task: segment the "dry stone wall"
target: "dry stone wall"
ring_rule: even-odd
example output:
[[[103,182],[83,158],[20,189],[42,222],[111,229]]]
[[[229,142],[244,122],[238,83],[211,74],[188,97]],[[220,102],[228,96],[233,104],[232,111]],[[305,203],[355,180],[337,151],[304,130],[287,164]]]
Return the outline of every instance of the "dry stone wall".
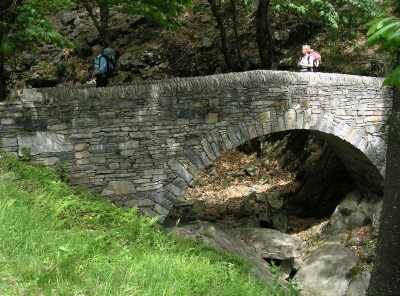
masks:
[[[83,186],[96,191],[120,206],[137,206],[141,212],[153,216],[166,216],[179,195],[183,192],[192,179],[225,152],[253,138],[276,132],[297,129],[306,129],[318,133],[337,149],[349,171],[360,174],[360,183],[372,182],[377,175],[384,174],[386,148],[381,131],[386,111],[390,106],[392,95],[389,89],[380,87],[383,79],[347,75],[316,73],[299,73],[280,71],[253,71],[201,77],[139,82],[98,89],[90,86],[41,89],[26,89],[20,100],[0,103],[0,148],[20,155],[29,151],[34,162],[43,162],[49,165],[67,166],[70,170],[72,184]]]

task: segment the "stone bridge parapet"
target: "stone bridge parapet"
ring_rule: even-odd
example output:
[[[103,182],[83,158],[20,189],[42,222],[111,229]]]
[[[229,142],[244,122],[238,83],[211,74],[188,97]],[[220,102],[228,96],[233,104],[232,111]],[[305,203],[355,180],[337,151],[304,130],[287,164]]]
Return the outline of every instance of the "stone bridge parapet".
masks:
[[[386,147],[381,129],[385,121],[387,109],[391,107],[392,93],[389,88],[381,88],[383,79],[339,74],[285,72],[260,70],[200,77],[138,82],[99,89],[87,86],[40,89],[26,89],[21,100],[0,102],[0,148],[21,155],[28,150],[34,161],[53,166],[69,166],[71,177],[71,184],[83,186],[97,191],[120,206],[137,206],[141,212],[153,216],[159,215],[166,217],[177,198],[186,188],[191,180],[225,152],[250,140],[271,133],[299,129],[306,129],[318,134],[334,147],[349,171],[355,175],[360,186],[369,186],[369,190],[380,191],[380,185],[375,181],[381,179],[385,169]]]

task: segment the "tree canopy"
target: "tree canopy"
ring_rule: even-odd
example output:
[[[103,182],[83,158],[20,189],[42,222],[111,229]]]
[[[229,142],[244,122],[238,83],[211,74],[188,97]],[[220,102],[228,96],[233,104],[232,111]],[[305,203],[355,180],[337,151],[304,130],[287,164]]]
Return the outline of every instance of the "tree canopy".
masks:
[[[67,0],[51,0],[44,2],[40,0],[3,0],[0,4],[0,101],[6,98],[6,77],[4,67],[6,58],[33,47],[35,43],[39,41],[47,43],[52,43],[62,47],[73,47],[73,44],[65,39],[60,33],[54,31],[47,17],[65,8],[71,7],[71,3]]]
[[[70,0],[73,2],[84,7],[87,11],[102,39],[105,46],[111,46],[112,43],[108,35],[108,31],[110,14],[110,10],[114,10],[121,13],[128,14],[134,14],[141,15],[156,22],[167,26],[171,24],[170,20],[176,17],[185,10],[185,7],[190,6],[192,2],[191,0],[132,0]]]
[[[32,42],[41,41],[48,43],[53,43],[62,46],[66,46],[73,47],[72,43],[64,39],[60,33],[54,31],[46,17],[60,10],[72,6],[69,1],[58,0],[46,1],[46,5],[40,0],[4,0],[0,5],[0,53],[6,56],[10,56],[17,50],[23,49],[32,45]]]
[[[346,26],[361,18],[368,18],[375,17],[379,14],[380,9],[376,1],[368,0],[330,0],[326,1],[322,0],[313,0],[309,1],[299,0],[293,0],[289,1],[281,0],[272,1],[274,6],[273,11],[279,11],[283,9],[288,9],[296,13],[300,17],[299,21],[304,22],[312,20],[317,21],[321,21],[332,28],[337,29],[341,26]]]

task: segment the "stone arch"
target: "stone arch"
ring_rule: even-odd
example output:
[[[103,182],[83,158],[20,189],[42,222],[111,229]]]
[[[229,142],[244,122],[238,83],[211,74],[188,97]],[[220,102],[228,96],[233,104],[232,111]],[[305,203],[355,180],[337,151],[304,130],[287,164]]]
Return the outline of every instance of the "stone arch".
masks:
[[[101,191],[105,197],[110,199],[120,206],[138,206],[141,211],[154,215],[165,215],[193,177],[215,160],[222,153],[251,139],[276,132],[300,129],[314,131],[340,148],[347,142],[351,146],[340,155],[349,163],[360,150],[367,158],[358,160],[360,164],[371,162],[378,172],[364,177],[371,180],[380,174],[384,175],[386,148],[380,128],[385,120],[385,113],[393,98],[389,88],[381,88],[382,78],[326,73],[306,73],[258,70],[245,72],[213,75],[205,77],[178,78],[155,81],[138,82],[100,89],[87,86],[25,90],[20,102],[5,102],[0,104],[0,128],[3,136],[0,140],[1,148],[16,153],[21,145],[36,148],[34,160],[54,163],[58,161],[67,162],[73,171],[72,183]],[[50,145],[41,145],[44,136],[49,140]],[[193,132],[193,138],[186,139],[184,134]],[[167,152],[170,140],[174,148]],[[23,135],[23,131],[32,131],[30,135]]]
[[[270,130],[265,133],[261,124],[256,122],[248,123],[241,123],[228,126],[224,129],[214,129],[211,133],[200,140],[201,146],[196,149],[189,147],[185,149],[185,155],[182,159],[170,158],[167,165],[178,176],[174,181],[164,186],[164,197],[159,193],[153,193],[153,200],[165,207],[166,216],[176,200],[181,195],[193,178],[209,166],[224,153],[241,145],[255,138],[278,132],[301,130],[308,130],[330,145],[336,153],[360,189],[364,189],[379,195],[383,194],[381,183],[384,173],[386,150],[386,143],[379,137],[368,142],[365,138],[366,129],[354,130],[355,123],[339,123],[337,127],[333,128],[334,114],[328,115],[324,114],[314,118],[316,124],[310,125],[293,124],[293,119],[297,117],[292,108],[283,113],[284,122],[274,131]]]

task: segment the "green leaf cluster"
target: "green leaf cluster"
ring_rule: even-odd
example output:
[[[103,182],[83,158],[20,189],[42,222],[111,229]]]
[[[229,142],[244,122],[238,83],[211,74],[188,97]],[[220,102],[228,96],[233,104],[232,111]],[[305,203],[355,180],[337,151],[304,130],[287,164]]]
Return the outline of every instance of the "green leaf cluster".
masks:
[[[0,53],[6,56],[11,56],[16,50],[23,50],[31,46],[36,42],[40,41],[55,44],[62,47],[73,47],[72,43],[64,39],[60,33],[54,31],[46,16],[50,15],[65,8],[72,7],[73,3],[68,0],[54,0],[45,2],[38,0],[26,0],[24,1],[19,1],[14,4],[10,2],[10,6],[5,9],[0,15]]]
[[[366,25],[370,27],[367,33],[368,41],[368,45],[372,46],[382,42],[384,49],[388,50],[397,49],[400,45],[400,18],[389,17],[391,18],[380,18],[370,21]],[[394,83],[400,89],[400,65],[398,65],[385,79],[382,86],[388,86]]]
[[[375,1],[367,0],[331,0],[327,1],[319,0],[303,1],[305,0],[279,1],[276,2],[281,2],[281,6],[289,9],[297,13],[305,21],[313,20],[314,21],[322,21],[327,24],[333,29],[337,29],[341,26],[346,26],[353,23],[361,18],[376,17],[381,10]]]
[[[370,18],[377,17],[380,12],[380,7],[374,0],[330,0],[326,1],[322,0],[292,0],[288,1],[284,0],[272,0],[271,2],[273,9],[276,13],[286,10],[296,14],[299,18],[298,21],[300,22],[319,21],[327,24],[330,28],[337,29],[341,26],[347,26],[363,18]],[[252,0],[245,0],[244,3],[247,3]]]

